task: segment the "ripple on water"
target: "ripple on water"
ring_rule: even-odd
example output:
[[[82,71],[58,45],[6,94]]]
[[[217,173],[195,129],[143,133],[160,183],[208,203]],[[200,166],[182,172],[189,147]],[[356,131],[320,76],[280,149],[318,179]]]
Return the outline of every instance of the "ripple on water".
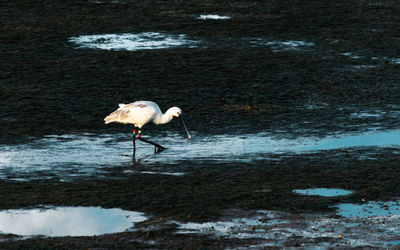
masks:
[[[137,212],[127,211],[115,208],[111,209],[105,209],[98,207],[55,207],[57,208],[31,209],[26,210],[20,209],[13,209],[0,211],[0,232],[6,234],[14,234],[23,236],[38,235],[42,235],[51,237],[62,236],[89,236],[98,235],[121,232],[131,230],[135,223],[141,222],[148,219],[143,213]]]

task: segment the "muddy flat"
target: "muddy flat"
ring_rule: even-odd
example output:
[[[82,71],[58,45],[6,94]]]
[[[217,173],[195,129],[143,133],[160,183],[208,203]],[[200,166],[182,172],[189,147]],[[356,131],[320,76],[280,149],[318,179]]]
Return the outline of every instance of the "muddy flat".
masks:
[[[400,4],[394,0],[310,1],[105,1],[36,1],[21,0],[2,3],[0,10],[1,27],[0,68],[0,248],[122,248],[189,249],[313,247],[326,248],[399,248],[400,110],[400,54],[399,50]],[[192,139],[188,140],[177,119],[165,125],[146,124],[143,129],[143,137],[166,146],[166,150],[156,154],[152,146],[138,141],[136,159],[132,159],[132,125],[104,124],[104,118],[118,107],[118,103],[130,103],[139,100],[152,100],[164,111],[173,106],[181,108]]]

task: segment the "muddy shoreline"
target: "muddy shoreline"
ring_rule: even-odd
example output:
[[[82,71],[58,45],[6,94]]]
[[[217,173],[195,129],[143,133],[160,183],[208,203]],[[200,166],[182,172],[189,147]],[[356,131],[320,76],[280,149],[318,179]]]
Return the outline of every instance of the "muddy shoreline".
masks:
[[[142,99],[155,101],[164,109],[176,105],[182,107],[188,128],[199,136],[232,134],[237,135],[265,132],[286,138],[319,137],[376,130],[383,131],[398,128],[400,124],[399,45],[400,4],[396,1],[377,1],[369,0],[304,2],[295,0],[258,2],[244,1],[223,2],[217,1],[140,1],[37,2],[22,0],[4,3],[0,11],[1,26],[0,69],[0,142],[3,147],[33,143],[47,135],[122,133],[130,133],[131,127],[117,124],[105,126],[103,118],[120,104]],[[253,246],[262,243],[263,239],[218,237],[200,234],[176,234],[177,226],[169,221],[204,222],[243,216],[250,211],[266,210],[283,212],[295,215],[313,214],[330,218],[339,218],[332,206],[339,203],[360,203],[371,200],[387,201],[396,200],[400,194],[399,183],[398,146],[380,148],[373,147],[330,150],[303,154],[291,153],[246,161],[185,160],[169,164],[124,163],[103,169],[105,174],[63,179],[56,175],[40,179],[40,170],[36,180],[15,181],[12,177],[0,179],[0,209],[29,208],[40,206],[88,206],[115,207],[150,214],[151,220],[138,224],[137,231],[90,237],[38,237],[22,239],[14,235],[0,235],[0,247],[9,248],[232,248]],[[119,51],[81,48],[68,40],[79,35],[136,33],[140,32],[159,32],[167,34],[183,34],[199,43],[194,47],[131,51]],[[285,243],[276,241],[263,247],[302,246],[353,247],[340,239],[330,237],[298,238],[293,236]],[[313,197],[294,194],[292,190],[313,187],[341,188],[354,191],[353,195],[342,197]],[[168,133],[178,130],[178,121],[161,127],[149,124],[145,129],[148,136],[156,135],[160,129]],[[128,174],[137,171],[161,171],[189,172],[183,176]],[[231,16],[226,20],[200,20],[195,18],[201,14],[217,14]],[[286,41],[300,41],[308,46],[284,47]]]

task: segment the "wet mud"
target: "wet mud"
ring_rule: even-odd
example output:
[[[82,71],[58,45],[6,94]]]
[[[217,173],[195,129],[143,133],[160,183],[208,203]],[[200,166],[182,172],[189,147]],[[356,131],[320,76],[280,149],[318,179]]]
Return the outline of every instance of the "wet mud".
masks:
[[[282,214],[281,219],[299,217],[305,220],[290,219],[291,228],[300,228],[299,223],[325,218],[341,219],[338,228],[355,222],[341,216],[335,206],[345,203],[362,204],[370,201],[389,202],[398,200],[400,192],[398,182],[400,175],[398,143],[394,140],[383,148],[371,143],[357,143],[346,148],[326,146],[326,150],[301,152],[291,151],[275,152],[266,146],[266,153],[248,154],[245,161],[231,152],[222,159],[199,157],[174,159],[169,151],[165,153],[171,161],[145,161],[153,155],[144,154],[143,159],[135,162],[128,159],[132,151],[128,143],[124,156],[119,143],[119,151],[107,162],[88,157],[93,163],[82,161],[79,168],[65,160],[37,162],[38,171],[24,167],[28,154],[23,155],[21,164],[7,164],[7,153],[18,147],[25,153],[25,145],[33,145],[50,136],[54,145],[65,135],[103,136],[115,133],[117,140],[129,140],[130,126],[117,124],[104,125],[103,118],[121,104],[143,99],[157,102],[163,110],[171,106],[181,106],[190,132],[204,140],[232,135],[234,139],[266,132],[279,139],[320,138],[364,133],[370,131],[393,131],[400,126],[400,111],[398,30],[400,22],[400,4],[394,0],[312,1],[134,1],[92,1],[80,2],[20,0],[3,3],[0,9],[1,28],[0,65],[0,135],[1,151],[0,208],[4,210],[52,206],[120,208],[124,210],[142,212],[151,219],[136,224],[131,231],[96,236],[76,237],[26,237],[10,234],[0,234],[0,248],[219,248],[303,246],[318,247],[380,247],[364,240],[369,232],[366,226],[351,232],[358,237],[350,240],[342,233],[316,235],[319,231],[305,225],[313,234],[295,232],[289,237],[280,230],[273,240],[257,236],[244,238],[196,233],[178,233],[184,223],[201,223],[247,217],[251,211],[266,210]],[[107,50],[82,47],[69,39],[74,37],[104,34],[138,34],[152,32],[175,36],[183,35],[195,45],[157,49],[135,50]],[[178,122],[174,121],[164,126],[146,125],[144,135],[154,139],[185,136]],[[338,188],[353,191],[351,195],[328,197],[298,195],[293,190],[310,188]],[[385,247],[398,244],[392,235],[377,235],[375,239]],[[243,230],[251,234],[271,230],[257,224],[253,230],[251,225]],[[229,19],[199,19],[201,15],[229,16]],[[382,222],[364,220],[356,222],[373,227]],[[85,165],[97,171],[84,172]],[[53,157],[51,150],[41,157]],[[54,155],[60,156],[56,145]],[[388,224],[397,226],[395,219]],[[151,152],[151,147],[140,145]]]

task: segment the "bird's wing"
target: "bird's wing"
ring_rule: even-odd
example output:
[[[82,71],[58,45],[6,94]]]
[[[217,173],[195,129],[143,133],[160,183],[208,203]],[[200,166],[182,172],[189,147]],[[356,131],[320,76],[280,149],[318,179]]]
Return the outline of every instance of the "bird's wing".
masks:
[[[126,121],[126,120],[129,116],[130,110],[128,109],[123,108],[119,108],[119,109],[115,111],[109,115],[104,119],[106,124],[107,124],[111,122],[122,122]]]
[[[115,111],[119,113],[119,117],[121,118],[118,118],[122,121],[126,120],[129,116],[130,110],[128,109],[118,109],[120,110]]]
[[[147,102],[142,101],[138,101],[133,103],[127,104],[120,104],[120,108],[147,108],[151,106],[146,103]]]

